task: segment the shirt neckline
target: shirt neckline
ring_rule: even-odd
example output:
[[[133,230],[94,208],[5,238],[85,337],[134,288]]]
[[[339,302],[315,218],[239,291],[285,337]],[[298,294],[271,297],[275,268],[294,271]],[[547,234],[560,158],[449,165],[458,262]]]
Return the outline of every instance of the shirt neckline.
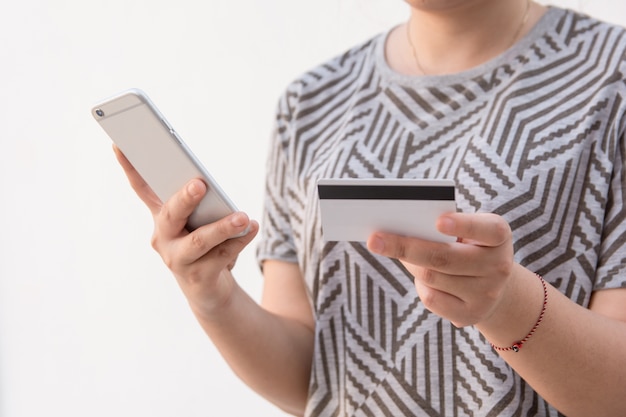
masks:
[[[424,76],[408,75],[397,72],[390,67],[385,56],[385,46],[389,35],[395,27],[390,29],[379,37],[374,51],[375,65],[383,80],[390,83],[411,87],[436,84],[447,85],[461,83],[492,71],[496,68],[506,64],[511,64],[516,56],[526,53],[532,44],[549,29],[554,27],[556,22],[567,10],[549,6],[548,9],[536,24],[525,36],[504,52],[488,61],[480,65],[461,72],[443,75],[428,75]]]

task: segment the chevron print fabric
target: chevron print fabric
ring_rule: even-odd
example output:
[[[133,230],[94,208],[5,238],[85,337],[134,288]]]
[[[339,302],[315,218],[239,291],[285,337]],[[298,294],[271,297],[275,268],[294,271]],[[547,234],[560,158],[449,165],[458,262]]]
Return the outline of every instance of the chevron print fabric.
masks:
[[[316,321],[316,335],[307,416],[555,416],[560,415],[529,387],[497,354],[474,327],[458,328],[426,310],[417,296],[411,275],[397,261],[372,255],[361,242],[325,242],[321,228],[315,183],[319,177],[412,178],[451,178],[456,182],[458,208],[464,212],[493,212],[505,217],[513,230],[516,261],[539,274],[574,301],[586,307],[592,291],[626,286],[624,159],[626,40],[622,29],[567,10],[551,8],[531,32],[508,52],[483,65],[460,74],[434,77],[408,77],[393,72],[384,61],[385,33],[310,71],[291,84],[278,104],[275,135],[269,153],[266,206],[257,258],[298,262],[305,279]]]

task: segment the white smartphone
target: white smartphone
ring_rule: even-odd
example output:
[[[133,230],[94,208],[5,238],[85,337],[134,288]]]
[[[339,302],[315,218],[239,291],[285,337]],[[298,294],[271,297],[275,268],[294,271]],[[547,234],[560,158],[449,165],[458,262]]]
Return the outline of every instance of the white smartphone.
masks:
[[[133,166],[161,200],[165,202],[185,185],[190,179],[198,178],[204,181],[207,186],[207,192],[200,204],[188,219],[187,229],[191,231],[203,225],[216,221],[237,210],[235,205],[190,150],[144,92],[138,89],[131,89],[105,100],[92,108],[92,115]]]
[[[455,192],[454,182],[450,180],[402,179],[320,179],[317,183],[321,214],[323,238],[328,241],[366,241],[370,234],[377,231],[387,232],[439,242],[455,242],[455,237],[445,235],[436,230],[436,220],[443,213],[456,211]]]

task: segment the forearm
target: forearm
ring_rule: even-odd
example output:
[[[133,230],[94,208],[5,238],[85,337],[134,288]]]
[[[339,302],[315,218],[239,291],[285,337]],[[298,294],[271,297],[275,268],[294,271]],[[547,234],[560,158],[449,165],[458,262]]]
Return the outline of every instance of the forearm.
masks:
[[[311,368],[313,341],[313,330],[302,323],[276,315],[262,308],[235,283],[231,297],[219,310],[210,314],[205,314],[198,309],[192,308],[200,324],[234,372],[251,388],[265,398],[289,413],[299,415],[303,413],[308,391],[308,385]]]
[[[258,224],[243,213],[237,212],[190,232],[186,228],[189,218],[207,192],[206,183],[197,179],[191,180],[164,204],[119,150],[114,148],[118,159],[136,193],[151,211],[155,222],[155,228],[151,243],[175,277],[199,322],[236,374],[253,389],[280,407],[294,414],[302,414],[307,397],[309,376],[311,371],[314,326],[312,316],[304,305],[307,301],[298,268],[292,265],[278,267],[277,271],[292,271],[286,277],[286,284],[299,283],[295,294],[291,293],[284,299],[304,301],[295,303],[306,312],[307,321],[298,316],[294,319],[287,319],[291,314],[274,314],[256,304],[236,283],[230,272],[239,254],[254,238],[258,231]]]
[[[610,416],[621,415],[626,408],[626,398],[623,393],[626,376],[626,323],[600,315],[576,304],[548,284],[547,289],[548,302],[544,318],[536,331],[518,352],[510,351],[501,352],[502,357],[543,397],[560,411],[569,416]],[[537,320],[543,300],[543,291],[537,278],[529,271],[519,267],[508,294],[492,319],[476,326],[496,346],[509,346],[526,335]]]

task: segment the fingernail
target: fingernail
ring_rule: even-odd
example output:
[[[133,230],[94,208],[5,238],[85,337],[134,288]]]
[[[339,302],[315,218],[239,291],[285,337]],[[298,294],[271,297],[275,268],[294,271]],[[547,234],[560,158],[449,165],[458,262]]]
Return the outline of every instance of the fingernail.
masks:
[[[189,193],[192,197],[196,197],[204,192],[206,188],[203,182],[199,181],[193,181],[188,185],[187,189]]]
[[[231,218],[231,224],[235,227],[241,227],[247,224],[248,218],[247,220],[247,216],[243,213],[235,213]]]
[[[456,222],[451,218],[446,216],[442,216],[439,220],[439,230],[443,233],[452,233],[455,231],[456,227]]]
[[[385,245],[384,240],[377,236],[375,236],[369,239],[369,250],[375,253],[382,253],[385,247]]]

